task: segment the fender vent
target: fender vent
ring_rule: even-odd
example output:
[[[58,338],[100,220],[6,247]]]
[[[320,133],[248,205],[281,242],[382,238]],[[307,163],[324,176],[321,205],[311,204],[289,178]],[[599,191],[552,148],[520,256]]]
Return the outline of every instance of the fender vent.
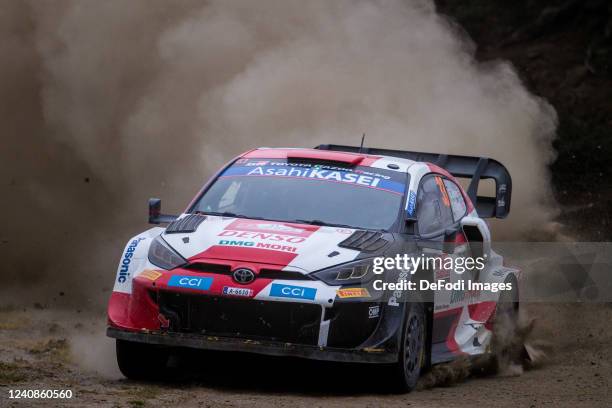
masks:
[[[189,233],[194,232],[197,228],[206,218],[206,216],[195,214],[190,214],[182,218],[174,221],[169,224],[165,232],[168,233]]]
[[[373,231],[357,230],[350,237],[338,244],[340,247],[368,252],[374,252],[383,248],[388,242],[387,240],[383,238],[383,234],[379,232]]]

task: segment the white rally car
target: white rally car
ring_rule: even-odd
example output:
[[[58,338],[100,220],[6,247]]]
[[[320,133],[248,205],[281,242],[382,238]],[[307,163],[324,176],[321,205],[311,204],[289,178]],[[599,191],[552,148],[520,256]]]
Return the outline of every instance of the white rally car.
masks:
[[[494,159],[332,145],[321,145],[314,149],[262,148],[243,153],[218,172],[202,189],[180,216],[160,215],[160,199],[149,200],[149,222],[168,226],[151,228],[131,238],[123,251],[108,308],[108,336],[116,338],[119,369],[129,378],[142,379],[161,375],[174,347],[226,350],[346,362],[380,363],[389,365],[390,378],[400,391],[412,390],[421,372],[433,364],[450,361],[460,356],[477,356],[490,352],[496,313],[501,303],[513,316],[518,306],[518,270],[504,266],[501,257],[491,249],[490,231],[483,217],[505,218],[510,208],[511,180],[506,168]],[[408,255],[445,258],[475,257],[485,261],[461,274],[447,268],[389,269],[382,274],[372,272],[376,258]],[[509,284],[510,291],[486,291],[469,285],[448,290],[381,290],[381,282],[419,282]],[[494,197],[476,196],[481,179],[494,180]],[[471,179],[467,193],[454,177]]]

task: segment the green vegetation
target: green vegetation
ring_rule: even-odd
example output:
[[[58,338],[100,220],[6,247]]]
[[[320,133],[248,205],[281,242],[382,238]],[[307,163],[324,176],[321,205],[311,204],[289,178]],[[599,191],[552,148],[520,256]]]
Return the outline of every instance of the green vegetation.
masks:
[[[8,384],[20,382],[25,381],[27,378],[25,374],[23,373],[21,368],[18,364],[14,363],[0,362],[0,384]]]

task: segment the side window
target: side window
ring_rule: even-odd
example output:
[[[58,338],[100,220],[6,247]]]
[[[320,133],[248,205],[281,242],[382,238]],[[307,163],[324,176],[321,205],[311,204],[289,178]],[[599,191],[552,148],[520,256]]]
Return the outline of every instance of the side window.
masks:
[[[428,175],[423,180],[419,189],[417,197],[417,210],[418,230],[420,234],[428,234],[436,232],[443,232],[443,229],[453,224],[452,211],[449,197],[445,189],[443,180],[440,176]]]
[[[467,211],[467,207],[463,196],[459,187],[453,182],[444,178],[444,184],[446,188],[451,205],[454,220],[457,221],[461,219],[465,215]]]

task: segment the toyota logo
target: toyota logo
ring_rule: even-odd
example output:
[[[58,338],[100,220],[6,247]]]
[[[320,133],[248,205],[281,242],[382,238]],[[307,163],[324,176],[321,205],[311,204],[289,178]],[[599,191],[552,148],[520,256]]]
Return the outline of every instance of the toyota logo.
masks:
[[[249,269],[244,268],[240,268],[235,270],[232,275],[234,281],[240,284],[246,284],[250,283],[255,280],[255,275],[253,271]]]

